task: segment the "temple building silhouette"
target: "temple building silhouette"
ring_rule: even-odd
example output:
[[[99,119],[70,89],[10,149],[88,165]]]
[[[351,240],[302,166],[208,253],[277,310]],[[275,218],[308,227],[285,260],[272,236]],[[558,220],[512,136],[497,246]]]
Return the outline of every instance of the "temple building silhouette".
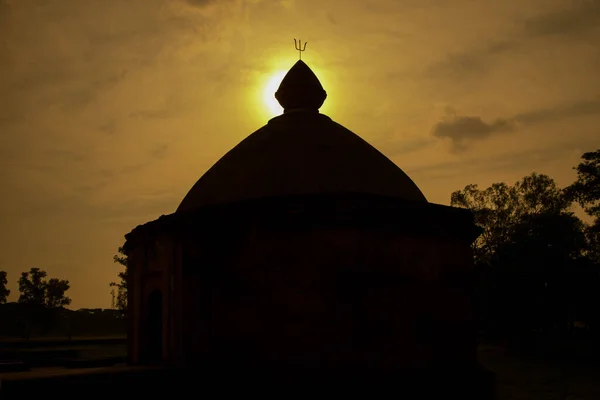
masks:
[[[474,367],[476,363],[476,332],[472,302],[473,278],[472,243],[479,233],[469,211],[428,202],[418,187],[402,170],[366,141],[318,111],[328,96],[314,73],[303,61],[298,61],[287,73],[275,95],[285,111],[246,138],[226,154],[195,183],[174,213],[137,227],[126,236],[125,250],[128,256],[129,363],[187,366],[213,362],[336,370],[396,370],[448,365]]]

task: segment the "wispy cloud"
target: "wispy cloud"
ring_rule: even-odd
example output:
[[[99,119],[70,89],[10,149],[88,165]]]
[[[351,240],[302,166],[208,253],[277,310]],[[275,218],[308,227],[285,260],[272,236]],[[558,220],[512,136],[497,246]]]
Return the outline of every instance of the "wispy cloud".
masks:
[[[470,157],[409,169],[407,172],[422,179],[432,180],[447,179],[472,176],[475,170],[480,174],[491,173],[500,171],[504,171],[509,175],[513,170],[524,171],[528,173],[538,169],[546,163],[556,159],[559,155],[564,154],[565,150],[577,148],[575,143],[562,143],[559,145],[546,146],[542,148],[524,150],[510,154],[506,154],[493,156],[477,154],[471,155]]]
[[[497,134],[517,131],[521,125],[529,127],[554,121],[563,120],[589,115],[600,115],[600,98],[589,100],[584,100],[521,113],[510,117],[499,118],[491,122],[484,122],[480,116],[459,116],[451,109],[447,110],[448,115],[432,127],[432,135],[437,138],[450,140],[453,151],[465,151],[470,144],[490,138]]]
[[[527,20],[524,27],[524,36],[536,37],[550,35],[578,35],[588,30],[600,27],[600,0],[578,0],[580,1],[568,2],[564,9],[555,11]]]
[[[554,107],[546,108],[522,113],[514,116],[513,119],[520,122],[531,125],[568,118],[590,115],[600,115],[600,95],[597,99],[583,100],[565,104],[561,104]]]
[[[429,66],[426,72],[428,76],[444,76],[458,79],[482,73],[493,67],[495,62],[500,58],[522,51],[532,44],[532,40],[547,39],[552,36],[561,37],[565,39],[573,39],[584,33],[595,30],[594,36],[600,41],[600,0],[581,0],[573,2],[566,2],[562,9],[552,11],[521,21],[519,29],[507,35],[465,50],[448,54],[445,58]]]

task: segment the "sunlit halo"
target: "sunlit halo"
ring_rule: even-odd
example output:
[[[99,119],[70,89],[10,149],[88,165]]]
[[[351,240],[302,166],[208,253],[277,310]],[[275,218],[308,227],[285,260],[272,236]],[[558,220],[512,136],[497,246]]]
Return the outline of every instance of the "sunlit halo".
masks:
[[[280,105],[275,97],[275,93],[278,89],[283,79],[291,67],[296,62],[293,60],[285,60],[274,63],[277,65],[272,65],[272,70],[275,72],[262,75],[259,81],[254,99],[258,99],[257,105],[259,105],[258,114],[262,117],[272,118],[283,113],[283,109]],[[335,79],[332,80],[330,75],[325,71],[313,65],[308,64],[328,92],[328,95],[334,93]],[[334,101],[328,98],[324,105],[321,107],[320,112],[327,114],[335,105],[335,98]]]
[[[271,116],[282,115],[283,109],[275,97],[275,93],[279,87],[280,84],[288,71],[282,70],[284,71],[279,71],[270,76],[264,88],[263,95],[263,100]]]

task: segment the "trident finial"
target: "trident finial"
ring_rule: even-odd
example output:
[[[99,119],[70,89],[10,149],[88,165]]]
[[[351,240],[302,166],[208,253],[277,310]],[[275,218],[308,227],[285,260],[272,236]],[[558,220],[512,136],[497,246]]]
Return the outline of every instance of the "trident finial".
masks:
[[[300,39],[297,41],[294,37],[295,48],[298,52],[299,50],[299,58],[301,61],[301,56],[302,52],[304,52],[306,48],[307,42],[304,42],[304,46],[302,46],[302,43]]]

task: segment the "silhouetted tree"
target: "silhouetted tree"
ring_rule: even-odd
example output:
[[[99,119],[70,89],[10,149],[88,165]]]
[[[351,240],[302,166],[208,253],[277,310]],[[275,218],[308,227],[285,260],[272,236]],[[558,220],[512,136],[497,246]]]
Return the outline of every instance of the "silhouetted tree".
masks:
[[[600,218],[596,218],[593,224],[586,227],[586,236],[588,243],[588,256],[590,260],[596,264],[600,269]]]
[[[52,308],[31,306],[23,303],[9,303],[0,306],[0,337],[21,337],[31,335],[40,335],[56,337],[87,336],[99,337],[104,336],[124,336],[126,332],[125,321],[121,312],[116,310],[88,309],[81,309],[76,311],[63,308]]]
[[[456,191],[451,194],[451,206],[466,208],[473,212],[476,224],[484,230],[474,244],[474,253],[476,265],[491,265],[493,256],[499,247],[509,240],[514,227],[530,216],[552,212],[561,212],[569,207],[569,201],[561,189],[557,188],[554,180],[546,175],[533,173],[510,186],[505,183],[495,183],[483,190],[479,189],[477,185],[468,185],[462,190]]]
[[[46,282],[45,295],[45,303],[47,307],[53,308],[57,308],[66,306],[71,303],[71,299],[65,295],[67,290],[71,287],[68,280],[60,280],[56,278],[51,278]]]
[[[62,307],[70,304],[71,300],[66,295],[66,291],[70,288],[68,280],[60,280],[56,278],[46,279],[48,273],[38,268],[31,268],[30,272],[23,272],[18,282],[20,294],[18,302],[23,305],[23,318],[25,322],[24,335],[28,338],[35,332],[42,336],[52,331],[57,325],[63,322]]]
[[[593,152],[587,152],[582,155],[582,162],[574,168],[577,172],[577,180],[570,186],[566,190],[568,194],[573,200],[578,202],[590,216],[594,217],[593,224],[587,227],[586,231],[589,247],[589,258],[595,263],[600,265],[600,149]]]
[[[503,289],[496,293],[496,314],[507,324],[518,329],[523,328],[563,331],[573,324],[579,305],[575,300],[578,291],[577,278],[581,271],[579,267],[585,265],[584,253],[586,246],[583,222],[570,212],[549,212],[544,214],[529,215],[514,226],[510,239],[501,246],[495,256],[496,278],[497,284]]]
[[[56,308],[65,306],[71,304],[71,299],[66,296],[66,292],[70,287],[68,280],[61,280],[56,278],[46,279],[48,273],[38,268],[31,268],[30,272],[23,272],[18,282],[19,286],[20,296],[18,302],[34,306],[43,306],[51,308]]]
[[[125,312],[127,307],[127,283],[128,261],[128,257],[125,252],[123,247],[118,247],[118,254],[114,255],[113,260],[116,263],[121,265],[125,268],[124,271],[118,273],[119,282],[111,282],[109,286],[117,288],[116,307],[121,311]]]
[[[593,152],[587,152],[582,155],[582,162],[574,168],[577,172],[577,180],[571,186],[567,188],[567,192],[583,207],[588,214],[596,218],[600,218],[600,149]]]
[[[478,237],[473,246],[475,261],[476,265],[491,264],[491,259],[497,248],[508,235],[508,231],[516,219],[516,194],[514,189],[504,183],[496,183],[481,191],[476,184],[467,185],[464,189],[451,193],[451,206],[466,208],[472,211],[476,224],[483,229],[482,234]]]
[[[462,190],[452,193],[451,205],[470,209],[474,214],[476,224],[483,228],[483,233],[474,244],[475,263],[478,274],[478,296],[481,315],[487,328],[508,333],[530,329],[552,328],[561,329],[569,325],[575,317],[578,306],[575,302],[577,268],[585,263],[584,257],[587,247],[584,224],[569,210],[572,199],[565,191],[558,188],[553,179],[546,175],[533,173],[510,186],[503,183],[496,183],[481,191],[476,185],[468,185]]]
[[[30,272],[22,272],[21,277],[18,282],[19,286],[20,296],[17,302],[31,305],[45,305],[45,280],[47,273],[37,268],[31,268]]]
[[[0,304],[5,304],[7,301],[7,299],[10,294],[10,290],[6,287],[7,283],[7,273],[4,271],[0,271]]]

